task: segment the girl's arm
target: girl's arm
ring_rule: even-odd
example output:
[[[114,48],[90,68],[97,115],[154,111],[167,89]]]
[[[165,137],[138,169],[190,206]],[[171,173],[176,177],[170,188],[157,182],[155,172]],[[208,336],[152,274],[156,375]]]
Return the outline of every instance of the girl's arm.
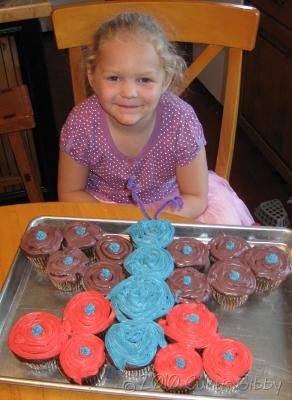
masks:
[[[195,218],[204,212],[207,207],[208,181],[208,172],[205,149],[204,146],[200,151],[195,159],[187,165],[182,167],[177,167],[176,176],[180,192],[184,202],[184,206],[182,210],[166,209],[170,212],[185,217]]]
[[[85,191],[85,187],[86,188],[89,170],[88,167],[79,164],[63,151],[61,149],[59,157],[58,178],[58,197],[59,201],[82,202],[98,202],[95,198]]]

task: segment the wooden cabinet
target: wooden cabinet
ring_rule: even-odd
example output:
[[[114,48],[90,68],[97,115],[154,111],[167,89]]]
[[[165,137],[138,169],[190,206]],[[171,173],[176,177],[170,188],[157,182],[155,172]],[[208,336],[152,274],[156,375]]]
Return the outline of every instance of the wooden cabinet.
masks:
[[[258,37],[254,51],[245,53],[243,68],[243,75],[239,116],[239,122],[241,127],[250,137],[287,182],[292,186],[292,0],[253,0],[244,3],[257,7],[261,12],[261,19]]]

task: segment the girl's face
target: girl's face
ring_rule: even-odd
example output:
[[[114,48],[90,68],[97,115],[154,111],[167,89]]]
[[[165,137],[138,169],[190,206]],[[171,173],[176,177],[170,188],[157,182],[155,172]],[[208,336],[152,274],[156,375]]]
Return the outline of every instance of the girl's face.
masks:
[[[160,59],[151,43],[149,43],[138,36],[123,33],[116,39],[111,39],[104,42],[98,54],[97,64],[94,72],[88,72],[89,81],[100,102],[101,106],[107,114],[109,119],[109,123],[118,126],[137,128],[147,127],[147,125],[152,123],[155,117],[155,111],[161,95],[168,87],[169,82],[166,78]]]

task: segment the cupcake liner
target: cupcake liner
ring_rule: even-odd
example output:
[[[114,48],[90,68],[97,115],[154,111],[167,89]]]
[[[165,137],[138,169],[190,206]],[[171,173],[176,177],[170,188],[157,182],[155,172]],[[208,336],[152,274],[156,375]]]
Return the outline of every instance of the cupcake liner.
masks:
[[[26,255],[26,257],[31,263],[34,268],[42,272],[46,272],[46,266],[49,255],[37,256],[30,256]]]
[[[91,248],[81,248],[81,249],[85,255],[89,258],[90,263],[94,263],[94,262],[98,261],[98,260],[95,253],[94,247],[89,247]]]
[[[54,359],[37,361],[35,360],[31,361],[23,360],[27,366],[35,371],[39,372],[51,370],[52,371],[56,370],[58,366],[57,362],[57,358],[52,358]]]
[[[128,379],[139,379],[139,378],[147,376],[152,370],[152,368],[149,364],[148,366],[137,369],[131,369],[133,370],[128,369],[124,369],[120,370],[125,376]]]
[[[212,293],[214,298],[216,302],[222,306],[225,310],[233,310],[239,307],[244,304],[247,300],[248,299],[248,295],[240,296],[229,296],[222,294],[218,292],[212,288]]]
[[[216,392],[227,393],[232,393],[238,390],[238,389],[245,377],[245,376],[240,379],[237,384],[231,385],[226,385],[217,383],[211,380],[206,373],[205,371],[203,375],[204,377],[205,383],[205,387],[207,390],[211,390]]]
[[[74,281],[76,282],[57,282],[52,279],[51,280],[52,284],[59,290],[66,292],[75,292],[80,291],[84,288],[82,288],[80,280]]]
[[[82,385],[95,386],[97,386],[101,384],[102,380],[104,377],[106,369],[105,365],[100,369],[99,373],[93,376],[87,377],[82,379]]]
[[[198,386],[200,380],[199,378],[194,380],[192,383],[186,386],[178,387],[171,387],[163,385],[159,382],[158,378],[154,371],[154,381],[156,385],[160,387],[163,391],[171,393],[184,394],[190,393],[191,392],[195,390]]]
[[[282,281],[281,280],[277,281],[272,281],[265,278],[260,277],[256,277],[256,293],[264,294],[268,294],[273,290],[279,287]]]

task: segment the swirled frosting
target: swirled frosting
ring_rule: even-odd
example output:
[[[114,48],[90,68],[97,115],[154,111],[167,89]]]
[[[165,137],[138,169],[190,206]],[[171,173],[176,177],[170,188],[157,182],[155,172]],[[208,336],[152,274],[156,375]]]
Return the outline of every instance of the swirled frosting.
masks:
[[[239,236],[233,235],[227,235],[223,233],[218,233],[209,241],[208,245],[210,250],[210,254],[217,260],[224,260],[228,258],[234,257],[238,257],[245,251],[250,248],[250,246],[247,241],[243,238]]]
[[[207,348],[204,350],[203,357],[203,366],[206,373],[211,380],[216,383],[230,386],[238,383],[243,376],[250,370],[253,360],[252,354],[249,348],[244,344],[236,340],[225,338],[219,338]]]
[[[133,247],[130,241],[126,239],[121,236],[115,235],[106,235],[97,242],[95,251],[97,256],[99,260],[110,260],[122,263],[127,255],[132,251]]]
[[[149,320],[155,320],[166,314],[174,305],[174,298],[167,284],[161,279],[148,275],[138,275],[140,276],[135,275],[128,278],[121,282],[111,290],[107,297],[112,302],[118,321],[124,321],[128,319]]]
[[[209,253],[208,246],[202,242],[196,239],[189,237],[179,237],[181,238],[174,239],[167,248],[167,249],[171,254],[177,267],[183,267],[192,266],[200,268],[209,265]]]
[[[167,282],[171,290],[175,297],[176,303],[186,303],[190,302],[201,303],[207,302],[211,296],[211,289],[209,284],[207,280],[207,276],[199,271],[192,267],[186,267],[182,268],[176,269],[168,279]]]
[[[27,230],[24,234],[21,240],[20,246],[23,251],[28,255],[34,256],[39,255],[43,255],[52,254],[60,249],[63,238],[61,231],[58,229],[50,226],[38,225]]]
[[[95,291],[87,291],[78,293],[74,296],[71,299],[65,306],[63,316],[64,324],[66,324],[66,328],[69,332],[74,334],[85,333],[91,333],[96,334],[102,332],[112,324],[115,318],[115,313],[110,302],[101,294],[100,294]]]
[[[120,369],[143,367],[150,364],[156,353],[158,348],[166,346],[166,342],[163,331],[157,323],[150,321],[126,321],[114,324],[110,328],[107,332],[105,338],[105,345],[111,359],[116,367]]]
[[[66,376],[74,380],[77,384],[82,384],[82,379],[97,375],[105,360],[104,342],[96,336],[92,334],[79,334],[71,337],[62,350],[59,359],[61,368]]]
[[[68,336],[64,329],[62,322],[59,318],[52,314],[47,312],[32,312],[24,315],[15,322],[9,334],[8,341],[8,346],[11,351],[21,358],[32,361],[35,360],[47,360],[52,358],[58,356],[63,347],[68,339]]]
[[[94,290],[106,296],[112,288],[125,278],[124,272],[121,266],[117,262],[109,261],[100,261],[87,268],[83,276],[82,283],[84,289],[90,291]]]
[[[236,259],[227,259],[223,261],[219,261],[215,262],[209,270],[207,276],[208,281],[210,285],[219,293],[231,296],[238,296],[249,295],[255,292],[256,286],[256,279],[254,274],[249,267],[240,262],[240,260],[235,258]]]
[[[104,233],[104,232],[99,225],[93,222],[87,221],[76,221],[70,223],[65,227],[63,231],[65,246],[72,248],[79,248],[81,249],[91,247],[95,245],[98,239],[100,239]]]
[[[285,251],[276,246],[272,245],[256,245],[242,254],[241,258],[242,262],[249,266],[257,277],[265,278],[273,281],[277,281],[285,279],[287,275],[291,273],[292,269],[292,265],[291,260],[289,263],[289,254]]]
[[[169,221],[161,219],[155,220],[142,220],[130,226],[127,231],[137,248],[138,247],[144,245],[152,245],[154,244],[160,247],[167,247],[173,239],[175,231],[174,227]]]
[[[154,362],[154,369],[156,378],[161,385],[166,387],[175,388],[185,387],[190,385],[201,376],[203,370],[202,365],[202,358],[196,351],[180,343],[172,343],[157,352]]]
[[[165,335],[174,341],[190,346],[196,349],[201,349],[207,347],[217,336],[218,322],[214,313],[208,310],[208,308],[203,304],[185,303],[174,306],[172,310],[166,315],[165,319],[158,320],[159,325],[164,329]]]
[[[46,268],[46,271],[50,279],[59,282],[65,282],[69,281],[74,283],[80,274],[81,277],[84,273],[89,263],[89,260],[81,250],[77,249],[65,249],[56,252],[49,257]]]
[[[173,259],[168,251],[162,248],[158,247],[154,245],[146,245],[138,248],[127,257],[124,262],[124,267],[131,275],[150,274],[158,278],[165,279],[171,274],[174,268],[174,264]]]

